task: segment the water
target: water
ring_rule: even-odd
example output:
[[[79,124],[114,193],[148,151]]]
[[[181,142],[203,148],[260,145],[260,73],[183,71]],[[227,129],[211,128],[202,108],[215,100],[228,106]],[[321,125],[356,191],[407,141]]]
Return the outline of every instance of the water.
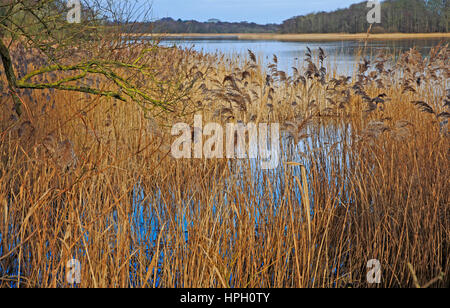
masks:
[[[441,40],[429,39],[369,41],[365,47],[365,42],[356,40],[336,41],[289,42],[285,41],[257,40],[240,40],[233,38],[222,38],[216,39],[186,37],[185,39],[176,38],[172,39],[166,39],[160,43],[164,46],[176,46],[188,48],[192,47],[195,50],[207,53],[220,53],[229,56],[239,56],[243,58],[247,57],[249,49],[253,51],[265,65],[271,62],[274,54],[278,57],[279,69],[290,73],[293,67],[301,67],[303,64],[303,60],[308,47],[315,52],[320,46],[328,56],[327,61],[330,69],[336,68],[339,73],[345,74],[353,72],[355,65],[358,61],[356,56],[360,47],[365,50],[364,54],[370,57],[378,54],[379,52],[384,51],[388,54],[393,54],[397,55],[414,47],[424,55],[427,55],[432,47],[436,46]],[[444,39],[445,44],[449,42],[449,39]]]

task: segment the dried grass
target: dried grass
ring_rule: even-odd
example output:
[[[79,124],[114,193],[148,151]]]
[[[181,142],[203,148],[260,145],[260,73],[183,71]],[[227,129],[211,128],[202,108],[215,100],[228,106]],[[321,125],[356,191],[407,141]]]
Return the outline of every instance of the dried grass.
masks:
[[[300,68],[291,76],[278,70],[276,58],[266,73],[256,62],[256,55],[245,61],[170,49],[159,49],[147,60],[155,66],[155,80],[142,81],[158,95],[176,95],[174,83],[179,86],[194,75],[201,76],[174,108],[175,113],[145,112],[138,106],[72,93],[43,91],[22,95],[30,110],[29,117],[19,120],[11,116],[11,101],[2,104],[0,154],[0,287],[70,287],[65,278],[67,260],[77,258],[82,266],[81,287],[373,287],[366,282],[367,260],[378,259],[382,263],[382,287],[411,287],[418,286],[449,287],[449,258],[449,139],[440,126],[448,109],[448,48],[437,47],[425,61],[413,51],[406,54],[389,70],[384,67],[389,57],[381,55],[375,64],[364,61],[355,76],[338,76],[324,68],[325,54],[320,53],[319,60],[309,55],[304,69]],[[250,162],[220,160],[175,160],[171,158],[169,130],[172,124],[180,120],[191,121],[194,113],[201,113],[206,121],[280,122],[298,146],[285,151],[284,161],[296,160],[297,164],[284,164],[275,172],[255,171]]]

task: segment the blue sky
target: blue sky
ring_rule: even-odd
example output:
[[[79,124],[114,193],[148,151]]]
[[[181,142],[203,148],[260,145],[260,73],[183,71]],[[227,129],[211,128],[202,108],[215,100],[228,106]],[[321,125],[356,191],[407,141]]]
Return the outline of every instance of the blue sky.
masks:
[[[230,21],[235,22],[244,21],[255,22],[264,24],[269,23],[279,23],[291,17],[319,11],[331,11],[340,8],[344,8],[349,6],[354,3],[362,2],[364,0],[153,0],[153,12],[152,17],[157,19],[165,17],[180,18],[184,20],[188,20],[192,19],[201,21],[205,21],[211,18],[216,18],[225,21]]]

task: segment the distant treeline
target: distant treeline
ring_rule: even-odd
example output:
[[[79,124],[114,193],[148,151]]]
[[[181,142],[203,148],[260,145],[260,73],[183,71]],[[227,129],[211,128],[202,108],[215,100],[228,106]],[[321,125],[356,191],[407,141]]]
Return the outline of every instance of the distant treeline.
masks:
[[[449,1],[445,0],[387,0],[381,3],[381,24],[374,24],[372,30],[375,33],[392,33],[396,32],[413,33],[448,32],[449,18]],[[295,17],[285,21],[281,26],[280,32],[285,33],[362,33],[368,31],[367,13],[371,10],[367,6],[367,0],[361,3],[352,5],[346,9],[342,9],[327,13],[322,12]]]
[[[141,24],[137,27],[134,27],[135,30],[143,33],[147,32],[160,33],[274,33],[279,32],[280,26],[275,24],[261,25],[254,23],[242,22],[238,23],[222,22],[218,21],[214,22],[205,22],[205,23],[192,20],[185,21],[181,20],[175,20],[171,18],[164,18],[154,22]]]
[[[222,22],[215,20],[205,23],[192,20],[187,21],[164,18],[153,22],[139,24],[139,27],[135,27],[129,32],[164,33],[366,33],[369,27],[367,16],[370,9],[367,5],[367,0],[344,9],[340,9],[332,12],[324,12],[312,13],[307,15],[294,17],[285,21],[280,25],[275,24],[261,25],[254,23],[242,22],[238,23]],[[373,24],[372,33],[393,33],[397,32],[408,33],[420,33],[449,32],[450,5],[448,0],[386,0],[381,3],[381,24]]]

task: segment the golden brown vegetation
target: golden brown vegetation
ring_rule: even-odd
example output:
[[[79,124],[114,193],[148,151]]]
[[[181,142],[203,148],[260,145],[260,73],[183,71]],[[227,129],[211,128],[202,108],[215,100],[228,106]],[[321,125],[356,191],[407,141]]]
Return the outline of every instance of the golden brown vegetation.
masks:
[[[2,97],[0,148],[0,286],[43,287],[66,287],[66,262],[76,257],[82,265],[81,287],[371,287],[366,281],[367,260],[378,259],[382,265],[382,287],[409,287],[430,284],[434,287],[449,287],[450,188],[448,116],[449,112],[449,49],[443,46],[434,48],[426,60],[413,49],[392,65],[388,55],[380,55],[373,61],[363,59],[354,76],[340,76],[325,69],[326,56],[322,50],[315,54],[309,51],[303,68],[295,68],[293,76],[278,70],[276,56],[266,72],[258,63],[252,51],[244,62],[219,56],[206,56],[187,50],[156,48],[146,56],[154,69],[154,79],[141,81],[156,100],[167,101],[166,96],[177,96],[171,112],[142,108],[138,105],[90,95],[48,91],[20,92],[26,110],[19,120],[11,110],[13,104],[5,92]],[[275,171],[260,171],[245,160],[236,163],[223,160],[175,160],[170,157],[170,127],[180,120],[192,123],[195,112],[202,114],[205,121],[228,122],[232,121],[281,122],[285,138],[283,164]],[[121,50],[123,58],[140,50]]]
[[[242,40],[268,40],[291,41],[304,41],[308,42],[313,41],[325,41],[348,40],[391,40],[414,39],[433,39],[450,38],[450,33],[391,33],[375,34],[371,33],[368,37],[367,33],[358,33],[354,34],[344,33],[326,33],[304,34],[287,34],[265,33],[222,33],[218,34],[210,33],[178,33],[174,34],[170,33],[150,33],[146,36],[161,37],[230,37]],[[136,36],[140,37],[146,34],[126,34],[126,36]]]

